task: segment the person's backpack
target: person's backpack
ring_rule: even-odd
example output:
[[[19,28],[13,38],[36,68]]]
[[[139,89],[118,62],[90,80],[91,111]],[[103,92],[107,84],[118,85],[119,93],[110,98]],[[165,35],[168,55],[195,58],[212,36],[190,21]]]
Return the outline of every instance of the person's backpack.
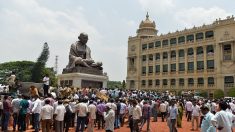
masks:
[[[65,117],[70,118],[72,114],[72,112],[69,107],[69,106],[68,104],[65,108],[66,110]]]

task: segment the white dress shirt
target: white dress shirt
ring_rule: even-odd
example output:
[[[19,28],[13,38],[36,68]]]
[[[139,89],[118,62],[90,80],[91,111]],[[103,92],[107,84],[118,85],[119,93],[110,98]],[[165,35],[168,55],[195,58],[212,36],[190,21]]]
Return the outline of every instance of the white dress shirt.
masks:
[[[64,120],[64,116],[66,112],[66,110],[63,104],[57,106],[55,111],[56,117],[55,119],[58,121],[63,121]]]
[[[232,129],[232,123],[231,119],[230,114],[229,115],[226,111],[220,110],[222,111],[217,112],[214,117],[212,117],[211,121],[212,123],[216,128],[223,127],[220,131],[219,129],[218,132],[232,132],[231,127]]]
[[[197,105],[196,105],[192,107],[192,116],[199,116],[200,114],[200,107]]]
[[[79,117],[83,117],[87,116],[88,110],[87,104],[82,102],[78,104],[77,107],[78,111],[78,115]]]
[[[109,130],[114,131],[114,124],[115,118],[115,114],[114,110],[110,109],[107,114],[104,115],[105,125],[105,130]]]
[[[48,104],[46,104],[46,105],[42,107],[41,114],[40,113],[42,120],[49,119],[53,119],[53,115],[54,111],[52,106]]]
[[[34,113],[39,113],[40,115],[41,112],[42,104],[40,99],[38,98],[35,102],[34,100],[32,111]]]
[[[90,104],[88,107],[89,117],[92,119],[96,119],[96,113],[97,109],[95,105],[94,104]]]
[[[133,119],[140,119],[140,118],[142,115],[142,111],[140,106],[136,105],[137,106],[133,107]]]

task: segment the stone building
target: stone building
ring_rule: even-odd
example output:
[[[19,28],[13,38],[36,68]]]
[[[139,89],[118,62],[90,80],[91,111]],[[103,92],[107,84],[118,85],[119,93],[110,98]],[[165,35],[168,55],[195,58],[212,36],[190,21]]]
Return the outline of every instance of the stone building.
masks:
[[[214,90],[219,89],[226,91],[230,88],[234,87],[235,69],[235,21],[233,16],[229,16],[223,20],[220,19],[216,20],[210,25],[203,25],[199,27],[195,27],[162,35],[157,35],[158,31],[156,28],[155,22],[150,20],[148,13],[145,20],[140,23],[136,36],[132,37],[129,37],[128,41],[127,74],[127,89],[133,89],[150,90],[180,92],[178,91],[199,91],[203,90],[208,92],[211,97],[213,94]]]

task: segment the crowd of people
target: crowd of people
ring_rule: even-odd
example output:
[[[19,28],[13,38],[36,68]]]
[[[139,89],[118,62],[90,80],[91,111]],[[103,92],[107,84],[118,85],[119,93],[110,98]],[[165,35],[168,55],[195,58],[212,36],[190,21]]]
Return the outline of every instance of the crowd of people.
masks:
[[[177,132],[177,128],[183,128],[182,121],[183,116],[186,115],[187,121],[192,123],[192,131],[213,132],[219,131],[220,132],[232,132],[235,118],[235,103],[233,99],[226,100],[224,99],[217,100],[186,98],[179,96],[172,96],[165,94],[159,94],[152,91],[127,90],[93,89],[80,89],[66,97],[56,94],[51,91],[44,96],[40,96],[36,93],[29,96],[22,94],[18,94],[15,98],[8,95],[4,95],[0,102],[0,107],[1,129],[3,132],[8,131],[9,127],[13,127],[13,131],[25,131],[29,129],[34,129],[35,132],[43,131],[41,132],[68,132],[70,128],[74,128],[73,130],[77,132],[83,132],[86,128],[88,132],[93,132],[95,127],[98,129],[103,129],[107,132],[114,132],[115,129],[119,129],[124,126],[125,122],[129,127],[131,132],[139,132],[143,130],[145,123],[148,132],[155,131],[150,129],[150,120],[154,123],[161,122],[166,122],[170,132]],[[13,124],[9,123],[11,116],[13,119]],[[105,95],[103,97],[97,96],[97,93]]]

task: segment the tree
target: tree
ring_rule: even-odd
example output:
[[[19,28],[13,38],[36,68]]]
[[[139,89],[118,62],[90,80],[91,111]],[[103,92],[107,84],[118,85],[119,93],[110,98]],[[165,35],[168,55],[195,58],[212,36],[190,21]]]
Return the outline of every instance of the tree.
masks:
[[[228,90],[228,94],[226,94],[230,97],[235,97],[235,88],[231,88]]]
[[[121,81],[108,81],[107,86],[109,88],[113,89],[117,88],[121,88],[122,86],[122,85]]]
[[[33,67],[35,63],[36,62],[28,61],[12,61],[10,62],[1,63],[0,66],[0,83],[4,83],[6,81],[6,77],[9,76],[10,73],[14,71],[16,74],[17,79],[21,81],[31,81],[31,72]]]
[[[47,43],[45,41],[43,48],[43,49],[40,55],[37,60],[37,61],[34,66],[32,70],[32,81],[35,82],[41,82],[41,81],[43,77],[43,71],[45,67],[47,61],[49,57],[49,48]]]
[[[206,98],[208,97],[208,92],[204,90],[202,90],[199,92],[199,96]]]
[[[220,89],[218,89],[214,91],[214,97],[215,99],[219,99],[224,97],[224,91]]]
[[[125,89],[126,87],[126,83],[124,79],[122,83],[122,88]]]

